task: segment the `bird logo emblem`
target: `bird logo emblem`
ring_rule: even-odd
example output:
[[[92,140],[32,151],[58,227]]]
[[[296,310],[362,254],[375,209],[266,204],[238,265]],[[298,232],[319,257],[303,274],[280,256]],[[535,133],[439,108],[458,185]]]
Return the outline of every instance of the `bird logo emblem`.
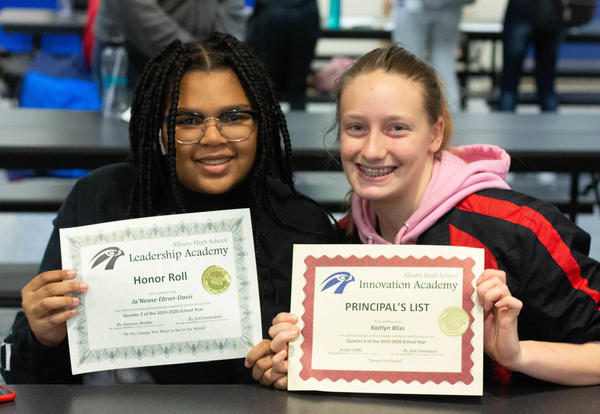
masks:
[[[320,292],[322,292],[331,287],[338,285],[333,294],[341,294],[344,290],[348,284],[355,281],[355,277],[348,272],[341,271],[333,274],[327,277],[320,285],[324,285]]]
[[[93,262],[92,267],[93,268],[107,260],[105,270],[112,270],[114,267],[116,262],[119,257],[124,256],[124,252],[118,247],[107,247],[96,254],[90,261]]]

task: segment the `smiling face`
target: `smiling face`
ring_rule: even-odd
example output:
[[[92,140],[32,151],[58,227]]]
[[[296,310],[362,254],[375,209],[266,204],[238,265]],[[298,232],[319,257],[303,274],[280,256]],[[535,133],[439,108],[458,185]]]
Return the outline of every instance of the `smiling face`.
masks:
[[[257,144],[257,130],[256,125],[247,139],[240,142],[229,142],[220,134],[215,120],[208,120],[206,126],[205,134],[199,142],[194,144],[184,144],[176,143],[176,170],[179,181],[188,189],[201,193],[220,194],[228,191],[241,182],[251,170],[256,156]],[[217,117],[223,113],[233,110],[250,110],[251,106],[243,88],[234,72],[229,69],[211,72],[193,71],[184,75],[181,81],[178,112],[190,112],[199,113],[206,117]],[[162,137],[166,137],[166,123],[163,123]]]
[[[442,143],[444,123],[441,117],[432,125],[424,108],[422,89],[419,84],[401,75],[387,73],[381,69],[370,73],[359,75],[348,83],[343,91],[340,101],[340,124],[341,158],[344,171],[354,191],[360,196],[373,202],[375,206],[387,204],[414,211],[418,206],[430,180],[435,152],[439,150]]]

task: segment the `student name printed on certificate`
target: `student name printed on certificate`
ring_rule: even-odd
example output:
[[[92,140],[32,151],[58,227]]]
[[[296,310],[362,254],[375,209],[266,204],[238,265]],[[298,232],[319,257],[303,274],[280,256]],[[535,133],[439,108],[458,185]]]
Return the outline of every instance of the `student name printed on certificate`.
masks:
[[[294,245],[294,257],[291,312],[299,316],[300,336],[290,343],[288,389],[359,392],[480,395],[482,388],[482,311],[477,302],[473,284],[474,275],[483,271],[483,255],[480,249],[432,246]]]
[[[113,254],[112,258],[118,258],[120,253],[124,259],[104,268],[98,265],[102,260],[95,245],[80,247],[80,254],[83,263],[81,271],[90,288],[85,298],[86,309],[100,306],[111,311],[100,314],[88,312],[86,320],[90,328],[87,336],[90,349],[102,349],[113,343],[133,346],[153,342],[158,343],[172,340],[170,335],[188,331],[191,339],[200,338],[217,338],[223,329],[232,335],[239,335],[241,331],[239,319],[238,268],[234,255],[222,253],[233,251],[233,239],[230,233],[202,234],[154,239],[151,244],[156,248],[148,248],[148,241],[138,239],[119,243],[119,253]],[[184,245],[198,242],[211,244],[210,255],[199,257],[184,253],[191,250]],[[114,289],[110,296],[105,295],[107,285]],[[141,257],[154,260],[135,260]],[[175,248],[176,243],[183,247]]]
[[[78,315],[67,323],[73,373],[108,369],[236,358],[244,357],[251,346],[261,340],[260,311],[252,231],[249,210],[240,209],[134,219],[61,230],[61,250],[64,267],[76,269],[78,278],[87,282],[90,289],[81,298]]]

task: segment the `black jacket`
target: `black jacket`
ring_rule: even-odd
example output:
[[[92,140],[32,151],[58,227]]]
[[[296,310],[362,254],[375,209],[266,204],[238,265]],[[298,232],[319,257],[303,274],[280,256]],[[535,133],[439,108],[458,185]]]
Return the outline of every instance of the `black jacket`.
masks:
[[[329,219],[317,205],[294,196],[284,184],[269,180],[269,190],[274,208],[281,222],[306,231],[302,233],[280,223],[264,210],[257,213],[261,215],[261,233],[266,245],[261,254],[257,254],[257,264],[263,333],[265,338],[273,317],[279,312],[289,311],[290,299],[292,247],[293,243],[327,243],[336,242]],[[60,209],[54,223],[54,228],[41,263],[40,272],[61,269],[60,248],[58,229],[117,220],[125,219],[133,176],[133,166],[126,163],[119,163],[98,169],[77,183]],[[45,348],[34,338],[25,315],[21,311],[17,316],[10,335],[4,341],[11,344],[11,372],[2,372],[8,383],[80,383],[83,379],[81,375],[72,376],[66,340],[55,348]],[[251,381],[249,370],[244,369],[242,359],[149,367],[145,369],[155,383],[235,383]],[[250,192],[243,184],[224,195],[212,196],[198,194],[182,188],[184,203],[188,211],[208,211],[220,209],[250,207]]]

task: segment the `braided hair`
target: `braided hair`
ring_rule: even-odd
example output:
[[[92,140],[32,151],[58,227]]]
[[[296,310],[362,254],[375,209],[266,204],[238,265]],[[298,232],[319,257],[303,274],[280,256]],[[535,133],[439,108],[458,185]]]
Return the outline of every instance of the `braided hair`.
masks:
[[[151,215],[156,213],[154,203],[157,195],[151,186],[156,176],[166,174],[169,182],[167,191],[175,203],[173,214],[186,212],[178,187],[175,170],[174,141],[175,122],[173,117],[167,117],[167,156],[162,155],[158,144],[165,113],[173,113],[177,110],[181,79],[188,71],[233,70],[243,87],[257,116],[258,130],[257,155],[249,179],[254,194],[260,197],[264,196],[267,175],[275,175],[297,195],[292,179],[293,175],[291,144],[284,116],[277,101],[275,93],[261,66],[244,43],[227,34],[215,32],[205,42],[184,44],[176,40],[163,49],[145,68],[133,97],[130,127],[130,141],[136,176],[128,211],[130,217]],[[166,157],[166,171],[161,167],[164,163]]]
[[[246,44],[227,34],[213,32],[206,41],[183,44],[176,40],[167,46],[147,64],[133,95],[129,132],[135,175],[128,208],[128,217],[142,217],[166,213],[157,207],[158,201],[172,200],[169,213],[186,213],[175,166],[175,118],[169,114],[166,119],[167,153],[163,156],[159,143],[160,135],[166,114],[176,113],[180,92],[180,84],[184,75],[191,71],[231,70],[236,74],[257,116],[258,131],[257,136],[257,150],[254,163],[246,179],[251,194],[250,207],[257,255],[268,257],[270,253],[261,231],[261,211],[265,211],[279,225],[301,233],[308,232],[282,220],[273,206],[267,186],[268,177],[276,177],[289,188],[294,196],[307,200],[317,205],[313,200],[297,192],[293,183],[293,167],[290,139],[285,119],[270,81],[261,65],[252,54]]]

